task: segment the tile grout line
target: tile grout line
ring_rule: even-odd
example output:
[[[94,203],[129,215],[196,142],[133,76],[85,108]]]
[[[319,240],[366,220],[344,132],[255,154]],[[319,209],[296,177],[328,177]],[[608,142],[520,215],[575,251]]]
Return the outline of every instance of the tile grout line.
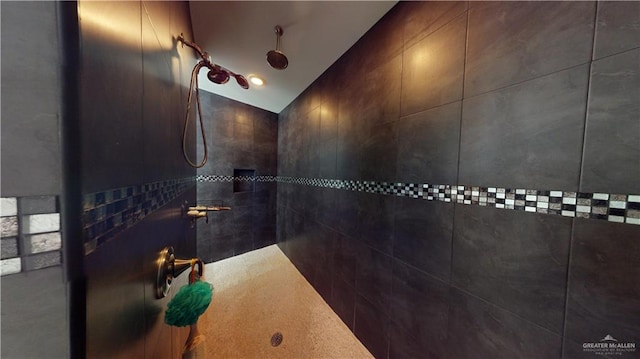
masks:
[[[561,334],[562,340],[560,348],[560,357],[564,358],[565,342],[567,338],[566,334],[568,313],[569,303],[569,291],[571,279],[571,264],[573,253],[574,234],[575,232],[576,221],[577,220],[573,219],[571,225],[569,236],[569,244],[568,249],[566,270],[565,281],[565,297],[563,314],[562,321],[562,330]]]
[[[18,230],[16,238],[17,240],[17,245],[18,255],[20,259],[20,272],[26,272],[26,261],[27,247],[25,242],[26,240],[25,231],[24,214],[22,201],[16,198],[16,213]]]
[[[586,97],[583,127],[582,136],[582,144],[578,176],[578,190],[581,190],[583,186],[583,182],[585,158],[585,154],[587,146],[587,128],[589,121],[589,111],[591,95],[592,77],[592,71],[595,54],[597,20],[599,8],[597,1],[595,5],[594,23],[592,35],[592,46],[591,57],[588,68],[587,77],[587,88],[585,96]]]
[[[582,134],[582,145],[578,177],[578,190],[582,190],[584,172],[585,156],[587,137],[587,128],[589,116],[589,110],[591,94],[592,78],[592,71],[596,47],[596,36],[599,10],[598,1],[595,1],[595,9],[593,17],[593,24],[591,57],[588,68],[587,77],[587,86],[584,119],[584,124]],[[566,270],[565,281],[565,299],[563,311],[561,340],[560,351],[560,358],[564,357],[565,348],[567,337],[566,335],[570,292],[572,255],[574,243],[574,236],[576,223],[576,219],[572,219],[571,228],[570,228]]]
[[[509,314],[531,325],[539,328],[547,332],[560,337],[563,338],[563,335],[552,330],[540,324],[534,322],[526,318],[521,315],[510,310],[502,307],[491,301],[475,294],[454,284],[451,284],[450,288],[458,291],[463,294],[482,302],[489,307],[495,310],[501,311]]]
[[[469,31],[470,15],[471,11],[468,0],[467,2],[466,17],[465,49],[462,79],[462,96],[460,105],[458,137],[456,182],[460,183],[461,156],[462,142],[463,118],[465,98],[465,88],[467,57],[469,42]],[[453,203],[452,214],[452,225],[450,251],[449,274],[448,283],[449,287],[448,292],[449,297],[447,303],[447,334],[449,333],[451,325],[452,310],[451,299],[451,289],[453,285],[454,269],[454,246],[456,230],[456,214],[458,206]],[[447,345],[451,338],[447,335]]]

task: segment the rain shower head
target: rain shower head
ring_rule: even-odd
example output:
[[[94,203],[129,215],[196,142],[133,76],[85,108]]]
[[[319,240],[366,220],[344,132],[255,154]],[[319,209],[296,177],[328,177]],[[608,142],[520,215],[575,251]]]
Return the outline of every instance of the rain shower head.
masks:
[[[283,29],[279,25],[275,25],[274,32],[276,33],[277,37],[276,45],[276,49],[268,52],[266,56],[267,61],[272,68],[280,70],[287,68],[288,64],[288,60],[284,53],[280,51],[280,38],[283,33]]]

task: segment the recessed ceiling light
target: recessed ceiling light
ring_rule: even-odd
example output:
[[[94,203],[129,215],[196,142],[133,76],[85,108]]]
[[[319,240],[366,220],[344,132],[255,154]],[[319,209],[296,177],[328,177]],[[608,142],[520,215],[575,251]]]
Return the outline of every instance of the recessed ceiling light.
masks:
[[[256,85],[257,86],[263,86],[265,82],[264,81],[263,79],[255,75],[249,75],[248,77],[252,84]]]

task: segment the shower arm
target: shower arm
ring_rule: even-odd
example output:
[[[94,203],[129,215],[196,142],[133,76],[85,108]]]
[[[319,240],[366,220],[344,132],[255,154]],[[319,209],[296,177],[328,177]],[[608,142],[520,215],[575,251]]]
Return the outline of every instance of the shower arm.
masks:
[[[214,68],[215,66],[211,61],[207,52],[204,52],[197,44],[190,42],[183,37],[185,36],[181,33],[179,37],[176,39],[181,42],[182,42],[182,44],[187,46],[195,50],[206,64],[208,68]]]
[[[211,62],[209,54],[201,49],[197,44],[190,42],[183,37],[185,36],[181,33],[177,40],[181,42],[185,45],[195,50],[199,55],[204,63],[205,66],[212,70],[220,70],[225,71],[232,76],[237,78],[239,75],[232,71],[217,64]]]

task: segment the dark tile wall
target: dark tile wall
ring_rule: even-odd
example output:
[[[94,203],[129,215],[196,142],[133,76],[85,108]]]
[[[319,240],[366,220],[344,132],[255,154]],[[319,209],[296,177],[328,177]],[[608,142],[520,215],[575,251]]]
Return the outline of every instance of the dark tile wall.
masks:
[[[514,2],[470,2],[467,51],[465,70],[465,98],[536,78],[578,65],[589,62],[592,52],[593,32],[596,2],[582,2],[578,5],[561,2],[552,2],[542,5],[535,2],[520,3]],[[488,22],[488,18],[497,18]]]
[[[176,254],[182,258],[195,256],[195,237],[188,221],[183,219],[180,205],[186,200],[194,198],[197,190],[193,187],[183,195],[148,216],[142,221],[126,231],[102,245],[85,257],[85,264],[88,278],[87,295],[87,357],[96,358],[172,358],[179,357],[189,331],[184,328],[170,327],[163,322],[166,306],[178,289],[187,282],[184,274],[174,282],[169,296],[162,299],[155,299],[155,277],[157,273],[157,253],[165,246],[173,246]]]
[[[177,257],[187,258],[196,256],[195,230],[184,217],[181,205],[186,201],[193,203],[196,197],[195,170],[186,163],[181,152],[182,129],[186,107],[190,73],[196,57],[190,48],[176,46],[175,38],[183,32],[188,39],[192,37],[188,4],[184,2],[103,2],[79,1],[78,8],[80,37],[79,72],[80,151],[85,233],[86,254],[84,261],[86,280],[86,356],[94,358],[172,358],[179,357],[189,329],[170,327],[163,323],[164,310],[171,297],[155,299],[156,256],[166,246],[173,246]],[[193,157],[196,151],[194,132],[191,126],[187,151]],[[173,285],[178,287],[186,281],[181,277]],[[190,185],[176,187],[176,183],[182,183],[186,180]]]
[[[574,218],[575,211],[559,216],[523,211],[513,211],[481,205],[417,199],[384,190],[367,193],[366,185],[350,185],[348,181],[416,183],[538,189],[546,202],[550,190],[567,192],[566,203],[585,202],[581,192],[629,195],[629,204],[637,199],[640,172],[639,72],[638,4],[629,2],[401,2],[395,7],[278,116],[278,176],[305,179],[278,181],[277,244],[376,358],[586,358],[595,354],[583,351],[582,343],[599,342],[608,334],[622,342],[640,343],[638,275],[634,260],[640,247],[640,226],[593,219]],[[315,185],[318,179],[338,179],[346,186]],[[626,209],[633,216],[640,215],[636,207]]]
[[[566,191],[577,191],[577,180],[579,176],[588,82],[588,65],[582,65],[483,94],[464,100],[461,129],[459,172],[458,183],[490,186],[556,189]]]
[[[580,186],[580,191],[608,191],[618,193],[640,193],[640,166],[637,161],[640,156],[640,148],[637,135],[640,131],[640,123],[639,119],[640,107],[640,75],[638,69],[640,54],[640,44],[634,49],[593,61],[591,68],[591,88],[588,107],[583,170]]]
[[[465,291],[487,300],[525,319],[558,333],[562,332],[564,302],[568,261],[571,220],[566,218],[534,215],[524,212],[509,211],[505,212],[498,209],[487,209],[477,206],[461,206],[456,208],[453,243],[452,284]]]
[[[450,293],[448,331],[448,357],[460,358],[559,358],[562,339],[560,335],[549,331],[544,328],[533,324],[491,303],[459,290],[455,287],[451,287]]]
[[[2,259],[1,324],[2,338],[0,356],[9,358],[38,357],[67,358],[70,352],[69,320],[67,310],[67,284],[61,261],[59,219],[56,228],[48,228],[37,231],[49,233],[30,235],[28,215],[45,214],[58,219],[59,213],[58,199],[61,193],[62,182],[60,137],[62,88],[61,83],[62,46],[57,35],[61,25],[56,13],[58,5],[54,2],[38,2],[4,2],[0,3],[1,21],[1,91],[2,95],[0,148],[2,213],[1,223]]]
[[[591,221],[578,219],[574,222],[570,265],[568,299],[567,305],[565,339],[574,343],[565,344],[565,351],[578,350],[584,338],[598,337],[603,329],[617,334],[610,334],[622,342],[637,342],[640,331],[640,288],[637,284],[640,273],[640,267],[634,265],[640,253],[640,248],[637,243],[638,235],[638,227],[612,223],[595,223]]]
[[[266,181],[260,180],[266,176],[275,176],[277,172],[277,157],[278,135],[277,114],[273,113],[204,91],[200,91],[201,101],[209,159],[205,165],[198,169],[197,198],[198,204],[205,204],[214,201],[222,201],[225,206],[231,207],[230,211],[210,212],[208,223],[204,220],[198,220],[197,225],[198,256],[206,262],[212,262],[276,243],[276,184],[274,180]],[[251,170],[255,178],[251,180],[237,176],[233,181],[234,170]],[[199,132],[196,138],[198,149],[198,164],[205,154],[202,138]]]

